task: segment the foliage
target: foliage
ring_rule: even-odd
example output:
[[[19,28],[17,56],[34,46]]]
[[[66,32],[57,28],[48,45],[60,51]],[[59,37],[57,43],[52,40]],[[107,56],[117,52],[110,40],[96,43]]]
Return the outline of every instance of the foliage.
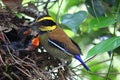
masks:
[[[6,2],[6,0],[2,0],[0,3],[1,3],[0,10],[0,15],[4,16],[3,23],[7,19],[8,21],[6,22],[10,22],[8,18],[15,21],[12,22],[13,25],[19,26],[25,22],[30,22],[32,21],[28,19],[35,19],[40,15],[45,13],[49,13],[70,37],[80,46],[84,54],[83,55],[87,56],[86,60],[91,69],[91,72],[87,72],[82,69],[80,65],[76,65],[77,61],[73,61],[69,68],[64,67],[64,69],[59,71],[57,72],[59,73],[54,73],[49,75],[50,79],[57,79],[62,76],[62,80],[65,74],[64,70],[65,69],[72,72],[72,77],[69,76],[71,75],[66,75],[73,80],[78,79],[83,80],[81,79],[94,80],[117,80],[117,79],[120,75],[119,76],[120,71],[118,67],[119,67],[120,55],[119,57],[120,49],[120,22],[120,1],[118,0],[25,0],[21,3],[22,0],[19,0],[16,4],[16,0],[15,1],[7,0],[12,2]],[[25,18],[17,19],[13,19],[13,15],[18,17],[18,16],[23,17]],[[7,64],[4,71],[7,72],[9,68]],[[6,5],[8,9],[6,9],[2,8]],[[5,12],[9,13],[6,15],[3,15],[3,13],[7,13]],[[53,75],[57,75],[58,78],[54,78],[56,77]],[[51,64],[53,69],[54,67],[54,63],[53,65]],[[47,69],[51,71],[51,68]],[[0,35],[0,39],[2,38]],[[4,73],[6,76],[8,75]],[[9,14],[12,14],[12,16],[10,15]],[[19,21],[19,22],[16,21],[20,20]],[[4,3],[5,5],[2,4]]]
[[[120,37],[113,37],[111,38],[110,38],[106,40],[101,42],[95,46],[88,52],[88,56],[86,57],[90,57],[96,55],[100,53],[104,53],[105,52],[110,51],[120,46],[119,40],[120,42]],[[110,47],[109,48],[109,46],[110,46]]]
[[[70,28],[75,34],[79,28],[79,26],[83,21],[86,17],[86,12],[82,11],[79,11],[79,12],[72,14],[67,14],[62,17],[61,22],[63,24]]]

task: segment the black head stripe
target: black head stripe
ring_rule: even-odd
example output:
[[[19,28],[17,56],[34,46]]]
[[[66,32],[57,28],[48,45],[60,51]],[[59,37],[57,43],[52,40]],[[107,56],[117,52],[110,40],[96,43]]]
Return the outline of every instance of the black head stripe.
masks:
[[[45,20],[38,22],[43,26],[52,26],[57,24],[53,21],[51,20],[50,20]]]

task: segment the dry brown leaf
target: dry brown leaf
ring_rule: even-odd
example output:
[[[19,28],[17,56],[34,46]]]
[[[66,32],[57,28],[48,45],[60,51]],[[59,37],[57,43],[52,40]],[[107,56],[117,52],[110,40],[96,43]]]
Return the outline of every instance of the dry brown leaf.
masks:
[[[5,5],[12,10],[17,10],[18,7],[21,7],[22,3],[23,0],[2,0]]]

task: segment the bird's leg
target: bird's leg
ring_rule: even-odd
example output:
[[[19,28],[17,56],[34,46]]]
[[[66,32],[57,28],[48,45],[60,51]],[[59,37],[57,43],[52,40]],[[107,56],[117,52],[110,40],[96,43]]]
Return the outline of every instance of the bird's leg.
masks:
[[[54,68],[48,72],[44,72],[44,73],[49,74],[52,72],[54,72],[54,71],[59,69],[65,66],[65,64],[66,66],[65,61],[60,61],[63,63],[57,67]]]
[[[61,68],[65,66],[66,64],[64,60],[61,60],[62,65],[61,63],[58,67],[56,67],[49,72],[52,72]]]

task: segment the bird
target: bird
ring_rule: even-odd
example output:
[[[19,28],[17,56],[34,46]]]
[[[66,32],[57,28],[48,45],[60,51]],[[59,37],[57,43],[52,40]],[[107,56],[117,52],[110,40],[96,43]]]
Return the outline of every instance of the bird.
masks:
[[[58,59],[63,63],[66,61],[70,61],[72,58],[72,57],[79,61],[87,71],[90,71],[90,69],[83,61],[80,55],[82,54],[80,47],[71,39],[70,39],[67,35],[63,30],[63,29],[59,27],[56,23],[56,22],[51,16],[47,15],[45,15],[38,17],[38,19],[34,22],[31,24],[31,26],[33,30],[38,32],[40,39],[40,44],[47,50],[49,54]]]

